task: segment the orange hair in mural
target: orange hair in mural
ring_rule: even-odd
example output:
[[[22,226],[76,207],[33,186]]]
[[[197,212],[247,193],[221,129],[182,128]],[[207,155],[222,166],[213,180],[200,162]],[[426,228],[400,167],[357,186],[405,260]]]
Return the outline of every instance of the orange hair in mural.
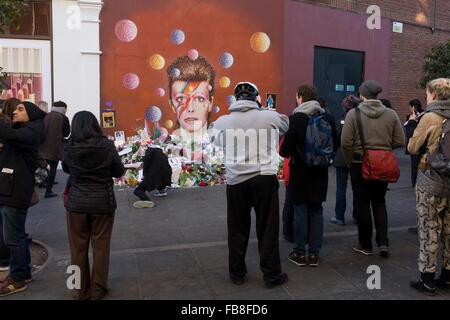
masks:
[[[200,56],[196,59],[192,60],[186,55],[177,58],[167,69],[167,73],[169,81],[169,96],[173,95],[172,94],[172,86],[173,82],[178,80],[183,81],[192,81],[196,82],[207,81],[212,88],[210,91],[210,99],[214,94],[215,71],[213,67],[204,57]]]

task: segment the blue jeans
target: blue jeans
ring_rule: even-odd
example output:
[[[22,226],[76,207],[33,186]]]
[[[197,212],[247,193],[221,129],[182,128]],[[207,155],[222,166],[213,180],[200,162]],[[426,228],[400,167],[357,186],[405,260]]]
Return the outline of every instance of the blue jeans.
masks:
[[[346,199],[347,182],[350,173],[350,169],[336,167],[336,196],[335,213],[336,219],[341,221],[345,223]],[[353,197],[353,218],[356,219],[357,217],[356,211],[357,213],[356,197]]]
[[[318,255],[322,246],[323,238],[323,208],[321,202],[310,202],[312,203],[294,204],[294,240],[295,244],[293,249],[294,253],[301,255],[305,255],[306,251],[306,243],[309,242],[309,253],[312,254]]]
[[[29,244],[25,232],[25,224],[27,212],[28,209],[22,209],[4,205],[0,205],[0,210],[3,222],[3,232],[5,244],[10,250],[10,271],[9,275],[15,282],[23,282],[31,276]]]

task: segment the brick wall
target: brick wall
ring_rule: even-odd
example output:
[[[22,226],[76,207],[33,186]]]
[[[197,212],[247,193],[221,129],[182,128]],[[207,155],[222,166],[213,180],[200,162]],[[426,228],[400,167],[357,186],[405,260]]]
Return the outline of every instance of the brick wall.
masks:
[[[303,2],[351,11],[362,13],[366,13],[368,6],[372,5],[376,5],[380,7],[382,16],[397,21],[412,23],[427,26],[439,28],[445,30],[450,31],[450,1],[446,0],[290,0],[292,1]]]
[[[426,51],[430,51],[433,46],[445,43],[450,39],[450,0],[444,0],[329,0],[291,0],[293,1],[304,2],[357,12],[365,13],[368,5],[380,5],[382,16],[398,22],[403,22],[403,34],[391,32],[389,72],[389,92],[387,97],[391,102],[394,108],[398,113],[400,118],[403,122],[408,112],[408,102],[417,97],[425,107],[425,91],[417,86],[422,76],[423,57]],[[436,30],[432,33],[430,28],[435,26]]]
[[[429,51],[433,45],[444,43],[450,38],[450,32],[440,31],[436,31],[432,34],[430,29],[412,25],[405,24],[403,30],[403,34],[395,33],[391,33],[390,48],[389,79],[389,98],[403,122],[408,112],[408,102],[417,97],[425,107],[425,92],[422,88],[417,88],[417,84],[422,76],[423,59],[425,51]]]

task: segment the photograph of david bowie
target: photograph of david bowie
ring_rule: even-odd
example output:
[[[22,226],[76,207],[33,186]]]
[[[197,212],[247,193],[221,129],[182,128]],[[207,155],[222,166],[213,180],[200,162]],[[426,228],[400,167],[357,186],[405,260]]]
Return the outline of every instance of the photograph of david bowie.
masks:
[[[266,94],[266,107],[272,109],[276,109],[276,94],[271,93],[267,93],[269,94]]]
[[[115,133],[115,137],[116,141],[124,141],[125,139],[124,131],[116,131]]]

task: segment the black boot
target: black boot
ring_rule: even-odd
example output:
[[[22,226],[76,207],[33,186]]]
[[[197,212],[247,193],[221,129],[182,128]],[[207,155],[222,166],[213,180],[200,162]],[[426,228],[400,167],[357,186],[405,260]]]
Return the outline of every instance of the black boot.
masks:
[[[135,189],[133,193],[134,193],[134,195],[138,197],[140,200],[145,201],[151,201],[149,197],[145,194],[146,188],[144,182],[141,182]]]
[[[445,289],[449,290],[450,288],[450,270],[445,269],[443,268],[441,272],[440,278],[436,279],[435,282],[436,287],[440,288],[441,289]]]
[[[434,281],[435,273],[421,273],[421,276],[418,281],[411,281],[410,284],[411,287],[416,289],[428,295],[435,295],[436,287]]]

